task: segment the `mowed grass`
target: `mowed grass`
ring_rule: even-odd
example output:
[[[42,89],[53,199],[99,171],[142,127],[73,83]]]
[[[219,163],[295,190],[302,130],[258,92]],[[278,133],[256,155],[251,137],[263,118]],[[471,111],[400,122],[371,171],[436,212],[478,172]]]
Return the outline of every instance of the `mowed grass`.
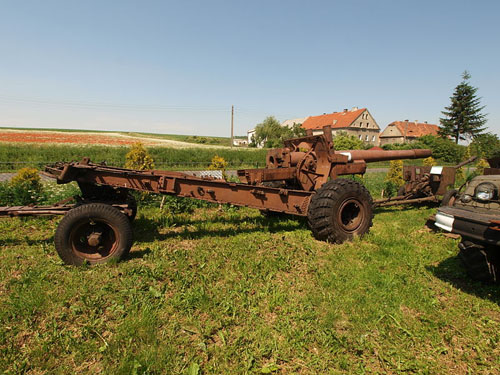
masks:
[[[430,207],[377,209],[371,233],[341,246],[314,241],[304,219],[291,217],[266,218],[253,209],[211,205],[183,213],[173,203],[163,212],[154,207],[142,208],[134,224],[135,243],[128,259],[120,263],[84,268],[64,266],[56,254],[52,237],[59,219],[10,219],[0,221],[0,372],[11,374],[240,374],[388,374],[498,374],[500,350],[500,299],[498,287],[479,284],[468,279],[457,259],[457,241],[426,230],[423,223],[436,210]],[[365,181],[374,195],[380,187],[381,178],[369,175]]]

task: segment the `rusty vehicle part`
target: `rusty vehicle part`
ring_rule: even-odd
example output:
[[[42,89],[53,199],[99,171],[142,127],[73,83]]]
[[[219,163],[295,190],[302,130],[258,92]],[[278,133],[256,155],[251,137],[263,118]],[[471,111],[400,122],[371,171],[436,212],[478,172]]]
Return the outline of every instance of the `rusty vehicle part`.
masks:
[[[81,195],[74,204],[63,204],[45,207],[14,207],[0,208],[0,216],[11,216],[64,214],[55,235],[56,250],[66,263],[78,265],[87,262],[92,264],[120,258],[129,252],[132,242],[131,220],[135,215],[137,207],[130,194],[131,190],[183,197],[255,208],[261,211],[283,213],[306,217],[316,239],[339,243],[367,233],[372,224],[373,213],[371,196],[365,187],[356,181],[336,178],[341,175],[365,173],[367,162],[408,158],[421,158],[430,156],[430,150],[378,151],[334,151],[330,127],[325,127],[324,133],[285,141],[285,148],[270,150],[267,155],[267,168],[239,170],[240,184],[220,179],[197,177],[178,172],[155,170],[140,171],[91,163],[88,157],[79,162],[53,164],[45,168],[45,175],[54,178],[61,184],[76,182],[81,190]]]
[[[86,261],[91,264],[101,263],[113,259],[118,260],[129,252],[132,245],[132,227],[129,219],[117,209],[108,204],[98,203],[89,203],[77,207],[68,212],[58,225],[55,235],[55,247],[62,260],[67,264],[80,265]]]
[[[447,204],[440,207],[434,218],[434,225],[448,232],[459,234],[463,238],[459,246],[460,251],[459,255],[470,277],[483,281],[500,282],[500,169],[498,169],[498,161],[489,160],[491,168],[487,170],[487,174],[475,177],[467,184],[463,192],[456,191],[455,196]],[[495,169],[499,170],[497,174],[492,174]]]
[[[367,232],[372,224],[373,213],[372,208],[372,199],[370,194],[366,188],[358,182],[347,179],[339,179],[335,180],[330,180],[317,191],[312,200],[308,212],[308,219],[309,225],[314,235],[318,239],[334,243],[341,243],[347,240],[351,240],[355,235],[361,235]]]
[[[278,181],[285,187],[309,191],[317,190],[330,179],[335,179],[339,176],[343,175],[364,174],[366,170],[366,163],[389,160],[425,158],[431,156],[431,151],[418,149],[414,150],[385,151],[381,150],[344,150],[336,151],[333,146],[330,126],[324,126],[322,135],[308,135],[304,137],[286,140],[284,142],[285,147],[269,150],[266,157],[266,168],[239,170],[238,177],[242,183],[254,185],[272,181]]]
[[[427,202],[439,203],[443,200],[447,204],[453,197],[455,193],[447,191],[450,186],[454,186],[455,182],[456,171],[463,166],[473,162],[478,157],[471,157],[471,158],[454,166],[403,166],[403,176],[405,183],[398,191],[397,196],[389,198],[377,200],[373,203],[376,207],[383,206],[389,206],[405,204],[415,204]]]

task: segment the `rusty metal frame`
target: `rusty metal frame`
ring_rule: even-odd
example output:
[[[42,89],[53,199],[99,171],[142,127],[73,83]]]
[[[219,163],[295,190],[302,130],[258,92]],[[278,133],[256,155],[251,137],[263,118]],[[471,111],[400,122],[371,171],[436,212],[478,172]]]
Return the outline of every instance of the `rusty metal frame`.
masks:
[[[191,176],[183,173],[157,170],[145,171],[139,171],[94,164],[86,160],[80,163],[63,163],[52,166],[46,168],[46,174],[57,179],[58,183],[68,183],[74,181],[80,184],[87,184],[114,188],[118,191],[122,189],[128,189],[146,192],[174,195],[219,203],[227,203],[239,206],[246,206],[264,210],[281,212],[301,216],[306,216],[310,199],[313,193],[300,190],[285,189],[228,182],[224,180],[208,179]]]

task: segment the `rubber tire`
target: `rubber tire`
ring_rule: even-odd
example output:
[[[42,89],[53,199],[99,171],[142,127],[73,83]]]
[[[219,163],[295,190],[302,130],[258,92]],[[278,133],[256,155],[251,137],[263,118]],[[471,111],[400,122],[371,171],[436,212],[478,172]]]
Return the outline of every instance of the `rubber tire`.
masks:
[[[442,198],[440,206],[449,206],[453,206],[453,204],[458,193],[458,190],[454,189],[453,189],[446,191]],[[453,198],[452,204],[450,205],[450,200],[452,200]]]
[[[472,279],[484,282],[499,282],[500,273],[498,261],[495,263],[494,254],[494,249],[488,249],[481,245],[464,239],[459,245],[460,253],[459,251],[459,256],[464,266],[467,273]]]
[[[345,179],[342,178],[328,181],[312,196],[308,211],[308,222],[313,234],[316,239],[326,241],[332,243],[342,243],[351,239],[355,236],[361,236],[368,232],[372,225],[373,213],[373,201],[371,196],[367,189],[361,184],[353,180]],[[354,231],[346,231],[343,225],[339,222],[338,218],[339,212],[343,204],[349,200],[353,200],[357,202],[363,211],[363,216],[360,223]]]
[[[131,223],[127,216],[117,209],[108,204],[100,203],[90,203],[78,206],[66,213],[56,229],[55,238],[55,247],[60,257],[66,264],[79,266],[85,263],[92,264],[104,263],[113,260],[118,261],[128,254],[133,243],[133,235]],[[104,220],[114,226],[115,229],[118,234],[117,238],[118,244],[113,253],[106,257],[98,259],[90,259],[79,256],[74,252],[70,242],[70,236],[75,226],[84,221],[89,219],[100,220]]]

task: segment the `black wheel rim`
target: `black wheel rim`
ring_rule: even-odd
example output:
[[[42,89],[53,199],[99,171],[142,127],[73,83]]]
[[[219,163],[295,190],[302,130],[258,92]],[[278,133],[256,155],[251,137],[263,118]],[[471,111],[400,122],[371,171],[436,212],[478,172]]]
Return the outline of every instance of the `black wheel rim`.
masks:
[[[341,227],[343,231],[348,233],[352,233],[356,231],[362,224],[366,215],[363,206],[359,200],[352,198],[350,198],[343,201],[339,208],[337,216],[337,220]]]

